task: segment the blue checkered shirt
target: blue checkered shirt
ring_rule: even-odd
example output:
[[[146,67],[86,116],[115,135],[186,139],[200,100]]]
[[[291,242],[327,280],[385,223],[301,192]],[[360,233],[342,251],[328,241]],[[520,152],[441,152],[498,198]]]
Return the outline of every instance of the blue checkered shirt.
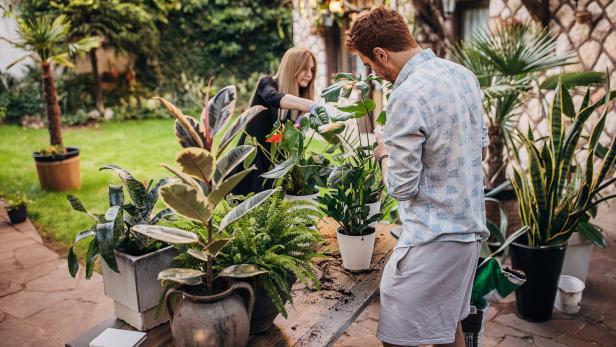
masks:
[[[486,226],[483,184],[482,150],[488,143],[487,129],[484,124],[482,106],[483,95],[475,75],[463,66],[435,56],[429,48],[414,56],[405,64],[394,84],[387,109],[388,119],[384,129],[384,141],[390,150],[386,178],[387,192],[398,201],[403,228],[397,247],[415,246],[434,241],[451,241],[470,242],[488,238],[489,233]]]

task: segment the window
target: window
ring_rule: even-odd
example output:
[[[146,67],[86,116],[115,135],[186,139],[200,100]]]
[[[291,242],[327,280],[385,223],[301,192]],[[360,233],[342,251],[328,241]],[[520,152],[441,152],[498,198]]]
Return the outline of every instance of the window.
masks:
[[[469,40],[476,31],[480,31],[488,28],[489,18],[489,1],[482,1],[469,0],[465,1],[457,1],[454,17],[454,36],[458,41],[462,40],[463,41]]]

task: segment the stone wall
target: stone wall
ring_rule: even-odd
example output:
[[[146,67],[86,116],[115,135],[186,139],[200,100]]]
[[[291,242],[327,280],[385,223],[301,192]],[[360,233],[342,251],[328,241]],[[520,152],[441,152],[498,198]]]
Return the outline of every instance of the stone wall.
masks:
[[[317,14],[312,5],[315,1],[307,0],[293,0],[293,42],[295,46],[303,47],[308,49],[315,55],[317,62],[317,72],[316,83],[317,95],[328,83],[327,79],[326,52],[325,41],[322,36],[314,32],[312,28]]]

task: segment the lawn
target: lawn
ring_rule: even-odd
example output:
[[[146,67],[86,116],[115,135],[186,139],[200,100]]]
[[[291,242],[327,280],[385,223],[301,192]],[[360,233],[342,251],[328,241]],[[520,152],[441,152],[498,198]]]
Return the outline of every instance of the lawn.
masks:
[[[46,128],[36,130],[4,125],[0,126],[0,159],[2,166],[0,173],[0,192],[8,193],[20,191],[27,194],[32,201],[28,208],[30,217],[42,234],[54,240],[59,249],[67,250],[76,234],[89,228],[93,222],[88,217],[73,210],[66,199],[66,194],[73,194],[79,197],[88,209],[95,212],[104,212],[108,208],[107,191],[108,184],[122,184],[112,171],[99,171],[100,167],[107,164],[115,164],[127,169],[139,180],[156,179],[168,176],[168,171],[160,167],[161,163],[173,164],[176,152],[180,149],[173,134],[173,120],[169,119],[103,123],[91,127],[73,128],[64,128],[64,143],[69,146],[78,146],[81,150],[81,171],[83,183],[81,188],[75,191],[57,193],[42,191],[39,186],[32,152],[48,146],[49,136]],[[320,152],[324,150],[325,144],[319,141],[313,141],[311,146],[313,150]],[[77,251],[81,259],[86,250],[87,242],[82,242]]]
[[[66,199],[66,193],[77,195],[89,210],[104,212],[108,207],[107,188],[110,183],[122,184],[112,171],[99,171],[100,167],[106,164],[116,164],[129,170],[137,179],[142,180],[167,176],[167,171],[158,165],[162,163],[173,163],[178,147],[173,134],[173,122],[170,118],[161,120],[151,120],[105,123],[91,127],[63,129],[65,145],[81,147],[81,170],[83,182],[82,187],[75,191],[58,193],[41,191],[39,186],[32,152],[48,146],[49,137],[47,129],[25,129],[15,126],[0,126],[0,159],[2,166],[0,173],[0,191],[8,193],[18,191],[26,193],[32,201],[28,208],[30,217],[40,232],[56,241],[60,248],[68,248],[77,232],[90,228],[92,221],[84,215],[73,211]],[[78,249],[79,253],[84,254],[86,242]]]

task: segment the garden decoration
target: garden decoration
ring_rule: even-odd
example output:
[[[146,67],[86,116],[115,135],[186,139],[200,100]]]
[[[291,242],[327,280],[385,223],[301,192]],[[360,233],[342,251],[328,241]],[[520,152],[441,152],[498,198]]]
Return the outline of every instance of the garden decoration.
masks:
[[[605,125],[609,104],[616,95],[616,91],[611,90],[608,79],[605,96],[591,104],[591,89],[588,88],[579,109],[575,109],[568,89],[562,82],[558,83],[549,111],[550,132],[547,136],[536,139],[530,128],[526,136],[519,134],[519,139],[529,158],[528,166],[524,166],[516,154],[515,160],[513,184],[519,203],[519,214],[528,231],[514,242],[511,247],[513,268],[523,270],[528,278],[527,283],[516,291],[518,313],[525,319],[535,321],[545,321],[551,318],[558,279],[560,275],[568,239],[575,232],[600,245],[605,243],[599,229],[590,222],[593,211],[601,203],[616,197],[616,195],[602,196],[603,191],[615,182],[616,178],[611,178],[616,164],[616,138],[607,149],[600,145],[599,139]],[[598,121],[591,131],[587,143],[580,143],[584,126],[592,114],[603,107]],[[576,155],[584,147],[588,152],[586,162],[575,166]],[[564,116],[571,116],[571,125],[565,126]]]
[[[57,64],[72,67],[71,56],[88,52],[99,45],[99,38],[93,37],[86,37],[74,42],[69,41],[68,33],[72,24],[63,16],[58,16],[54,19],[50,16],[42,16],[35,18],[17,17],[19,41],[13,41],[3,38],[18,48],[33,52],[30,55],[20,58],[8,67],[30,57],[40,65],[43,83],[43,91],[46,107],[51,146],[46,150],[33,153],[41,187],[46,190],[61,191],[78,188],[81,184],[79,149],[75,147],[65,147],[62,136],[61,125],[61,113],[55,84],[52,74],[52,65]]]
[[[71,194],[66,197],[74,209],[87,215],[94,220],[93,226],[77,235],[68,253],[68,268],[72,277],[76,276],[79,266],[78,258],[74,250],[75,245],[83,240],[89,239],[88,249],[85,257],[86,263],[85,278],[91,278],[97,257],[103,257],[102,265],[105,295],[114,300],[114,311],[116,316],[142,332],[164,322],[168,319],[166,314],[155,318],[156,307],[162,291],[154,271],[168,268],[176,253],[173,248],[145,237],[132,231],[131,227],[138,224],[155,224],[171,216],[173,212],[168,208],[153,214],[158,199],[160,187],[169,182],[165,178],[154,183],[152,179],[146,183],[136,179],[126,169],[113,165],[105,165],[100,170],[111,170],[118,174],[124,186],[110,185],[108,198],[110,207],[105,214],[99,214],[88,211],[80,200]],[[124,188],[128,191],[131,201],[125,203]]]
[[[240,130],[253,112],[258,112],[260,108],[250,108],[226,131],[235,103],[235,88],[231,86],[222,90],[209,102],[207,92],[200,124],[182,114],[180,110],[164,99],[159,99],[176,119],[176,136],[183,147],[175,158],[179,168],[164,166],[178,178],[161,187],[161,196],[166,205],[178,214],[193,223],[194,232],[171,227],[144,225],[133,226],[133,230],[151,238],[174,245],[192,245],[179,255],[185,257],[190,256],[200,263],[199,270],[191,268],[172,268],[161,271],[157,277],[165,286],[165,303],[170,314],[172,335],[176,346],[243,346],[248,342],[249,325],[254,299],[252,288],[248,283],[230,280],[256,276],[266,272],[256,266],[247,264],[237,264],[218,271],[215,278],[214,260],[232,239],[221,237],[221,232],[231,223],[255,208],[277,191],[273,189],[264,191],[251,197],[237,206],[223,217],[217,225],[213,224],[212,217],[217,206],[250,171],[254,170],[254,166],[233,174],[235,168],[240,165],[248,166],[256,149],[251,146],[243,145],[224,151],[232,139]],[[237,294],[238,290],[244,292],[246,305]],[[174,308],[173,299],[182,294]]]
[[[282,198],[282,194],[278,193],[267,199],[264,203],[229,225],[222,233],[222,238],[232,238],[229,243],[217,258],[217,266],[221,268],[238,264],[250,264],[268,271],[250,280],[255,292],[255,304],[250,326],[251,335],[261,333],[268,330],[279,313],[286,318],[287,312],[284,305],[288,301],[293,302],[291,287],[296,280],[308,287],[318,289],[320,285],[312,259],[322,256],[315,249],[323,242],[320,233],[314,227],[316,218],[321,214],[312,208],[311,204],[305,201],[289,201]],[[213,218],[215,224],[219,224],[223,217],[243,200],[243,198],[231,198],[221,203]]]
[[[11,224],[18,224],[23,222],[28,218],[27,211],[27,205],[30,201],[25,195],[17,193],[4,196],[0,199],[4,202],[4,206],[6,210]]]

